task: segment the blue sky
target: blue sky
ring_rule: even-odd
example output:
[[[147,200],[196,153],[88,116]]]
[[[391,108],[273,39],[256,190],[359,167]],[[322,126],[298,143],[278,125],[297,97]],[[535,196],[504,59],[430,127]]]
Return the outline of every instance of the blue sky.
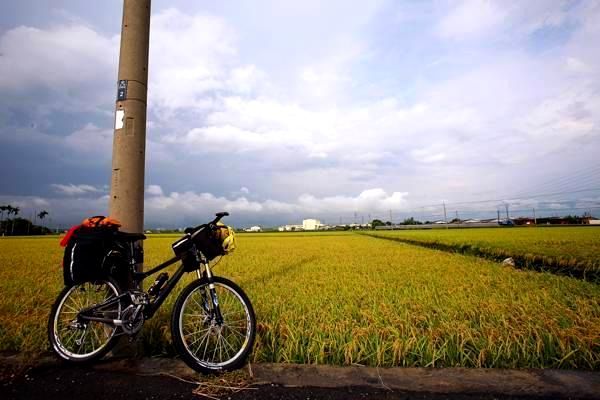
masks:
[[[237,225],[290,223],[312,216],[331,222],[379,216],[440,216],[440,204],[492,199],[498,201],[453,208],[462,212],[492,216],[505,199],[516,210],[534,208],[566,213],[600,206],[599,191],[543,196],[537,195],[599,187],[600,111],[600,5],[597,1],[419,1],[323,2],[223,1],[154,1],[152,6],[146,187],[146,226],[179,226],[205,219],[216,210],[230,210]],[[71,224],[90,214],[106,214],[113,127],[121,12],[121,1],[19,1],[0,4],[0,202],[21,206],[26,216],[34,210],[49,209],[55,223]]]

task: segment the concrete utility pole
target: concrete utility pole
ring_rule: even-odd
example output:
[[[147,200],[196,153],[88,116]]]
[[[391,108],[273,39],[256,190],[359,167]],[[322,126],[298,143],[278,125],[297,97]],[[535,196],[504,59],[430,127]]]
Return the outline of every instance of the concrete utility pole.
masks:
[[[110,202],[110,216],[122,222],[122,231],[138,233],[143,232],[144,184],[146,129],[146,111],[150,17],[151,0],[124,0],[116,103],[112,166],[112,176]]]
[[[113,149],[110,203],[110,216],[120,221],[124,232],[142,233],[144,213],[144,184],[146,129],[146,116],[150,15],[151,0],[124,0],[120,49]],[[142,269],[142,260],[138,260],[138,270]]]

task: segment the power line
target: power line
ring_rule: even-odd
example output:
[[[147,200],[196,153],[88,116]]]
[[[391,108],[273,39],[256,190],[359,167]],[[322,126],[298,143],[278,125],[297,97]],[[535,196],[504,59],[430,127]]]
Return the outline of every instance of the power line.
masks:
[[[596,166],[588,167],[575,171],[569,175],[565,175],[553,178],[543,182],[535,184],[528,189],[530,190],[537,191],[541,190],[545,190],[550,187],[554,187],[564,185],[573,182],[578,178],[582,176],[585,176],[591,172],[594,173],[600,171],[600,165],[594,165]],[[584,185],[579,184],[580,187]]]
[[[568,191],[562,191],[549,193],[533,194],[525,196],[521,196],[529,199],[562,194],[564,194],[600,191],[600,188],[587,188],[589,189],[584,189]],[[482,203],[499,202],[505,202],[509,200],[514,200],[519,199],[516,197],[507,197],[500,199],[493,199],[481,200],[469,201],[450,203],[446,203],[446,206],[450,205],[455,206],[455,205],[472,204]],[[432,204],[419,207],[427,207],[442,206],[442,203],[438,203],[436,204]]]

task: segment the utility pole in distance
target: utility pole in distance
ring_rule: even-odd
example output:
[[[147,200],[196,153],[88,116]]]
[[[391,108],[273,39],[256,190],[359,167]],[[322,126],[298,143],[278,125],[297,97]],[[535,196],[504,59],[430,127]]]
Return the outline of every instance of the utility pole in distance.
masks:
[[[447,214],[445,202],[444,200],[443,204],[444,216],[444,220],[446,229],[450,228],[448,227]]]
[[[151,0],[124,0],[120,49],[113,147],[111,188],[110,201],[110,215],[121,222],[123,231],[142,234],[144,211],[144,185],[146,130],[146,112],[150,17]],[[141,271],[143,260],[138,260],[137,269]]]

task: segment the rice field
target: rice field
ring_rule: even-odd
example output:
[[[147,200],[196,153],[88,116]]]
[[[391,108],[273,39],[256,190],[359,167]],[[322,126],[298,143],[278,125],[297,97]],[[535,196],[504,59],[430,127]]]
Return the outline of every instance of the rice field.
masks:
[[[600,227],[524,227],[520,228],[488,228],[466,229],[402,230],[386,231],[380,230],[367,232],[370,235],[400,241],[411,244],[419,244],[434,248],[482,256],[498,260],[508,257],[513,257],[519,266],[537,269],[545,269],[584,278],[600,284]]]
[[[600,285],[568,277],[504,267],[498,263],[475,257],[438,251],[351,233],[327,233],[323,234],[238,234],[238,250],[215,266],[215,273],[233,279],[247,292],[255,307],[258,324],[258,335],[252,359],[256,362],[312,363],[342,365],[525,368],[555,368],[600,369]],[[45,328],[48,311],[62,285],[60,262],[62,256],[57,237],[43,238],[0,238],[0,351],[21,351],[33,354],[48,350]],[[170,310],[177,295],[176,290],[153,320],[147,322],[138,339],[144,355],[173,355],[168,325]],[[155,265],[171,256],[170,245],[177,237],[156,235],[149,238],[145,245],[147,266]],[[178,286],[179,291],[194,277],[191,273]]]

